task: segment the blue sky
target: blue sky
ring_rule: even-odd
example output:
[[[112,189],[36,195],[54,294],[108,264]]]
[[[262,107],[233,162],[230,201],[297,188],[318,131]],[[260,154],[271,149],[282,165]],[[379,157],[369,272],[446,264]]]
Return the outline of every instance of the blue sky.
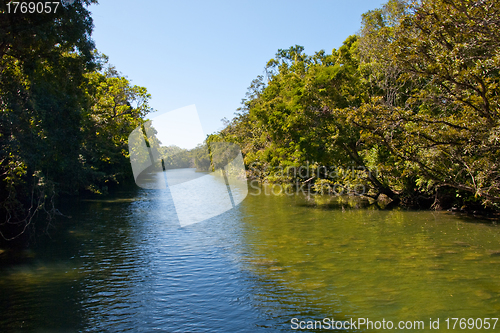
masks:
[[[152,96],[150,103],[153,108],[161,112],[169,111],[195,104],[205,135],[222,129],[222,117],[232,118],[253,79],[262,74],[267,61],[273,58],[278,49],[285,49],[297,44],[305,47],[305,53],[311,54],[322,49],[328,52],[341,46],[345,39],[359,30],[362,13],[382,6],[387,1],[371,0],[312,0],[308,1],[282,0],[223,1],[157,0],[144,1],[118,0],[100,0],[100,4],[90,6],[95,26],[93,36],[98,50],[109,56],[111,63],[134,84],[146,87]]]

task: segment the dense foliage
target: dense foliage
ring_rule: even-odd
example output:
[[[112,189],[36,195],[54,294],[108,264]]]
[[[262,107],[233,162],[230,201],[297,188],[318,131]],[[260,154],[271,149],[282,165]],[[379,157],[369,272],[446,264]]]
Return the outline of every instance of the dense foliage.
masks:
[[[205,142],[192,149],[186,149],[173,145],[160,147],[160,157],[163,161],[165,170],[184,168],[195,168],[199,171],[205,172],[208,171],[212,171],[212,166],[209,148]]]
[[[303,54],[303,47],[295,46],[278,52],[266,65],[266,77],[260,76],[252,84],[240,112],[217,136],[221,139],[238,143],[242,148],[250,174],[270,182],[307,182],[324,192],[324,188],[342,188],[344,193],[352,192],[356,186],[364,186],[366,196],[378,197],[381,193],[409,206],[444,208],[453,205],[483,206],[498,209],[500,201],[499,149],[500,43],[500,1],[466,0],[408,1],[390,0],[383,8],[366,12],[358,35],[348,37],[342,46],[328,54],[322,50],[311,56]],[[304,177],[281,170],[294,170],[303,165],[320,172],[313,172]]]
[[[382,194],[408,206],[444,208],[452,205],[500,209],[500,137],[499,114],[500,92],[500,5],[499,1],[467,0],[390,0],[384,7],[364,13],[359,34],[348,37],[340,48],[306,55],[303,47],[297,45],[278,52],[266,65],[265,74],[253,81],[237,116],[220,132],[209,136],[206,143],[190,151],[173,146],[161,148],[164,169],[187,167],[210,170],[214,163],[209,156],[225,146],[218,142],[235,142],[241,147],[250,176],[265,181],[307,186],[320,193],[359,193],[376,198]],[[13,239],[34,227],[35,218],[48,221],[39,225],[47,227],[54,216],[61,213],[54,204],[58,195],[77,194],[82,192],[103,193],[112,185],[132,178],[127,145],[128,133],[144,123],[150,96],[145,88],[132,85],[96,51],[91,37],[92,21],[87,7],[97,0],[81,0],[59,8],[56,13],[38,15],[6,13],[6,0],[0,3],[0,239]]]
[[[142,119],[150,109],[148,105],[149,96],[145,88],[133,86],[112,67],[107,64],[105,57],[98,54],[91,39],[92,21],[87,6],[98,1],[86,0],[59,7],[56,13],[38,15],[6,12],[6,1],[0,2],[0,141],[0,236],[4,239],[12,239],[35,227],[34,220],[46,220],[41,227],[47,227],[54,215],[62,214],[54,204],[56,197],[62,194],[74,194],[84,191],[101,193],[111,185],[131,176],[127,145],[128,134],[142,123]]]

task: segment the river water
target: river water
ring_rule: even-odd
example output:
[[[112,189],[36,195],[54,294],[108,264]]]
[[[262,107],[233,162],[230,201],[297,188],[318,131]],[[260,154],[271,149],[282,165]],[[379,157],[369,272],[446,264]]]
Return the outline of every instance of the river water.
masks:
[[[391,210],[378,210],[376,206],[360,207],[362,203],[347,199],[296,195],[274,195],[250,188],[248,197],[233,209],[203,222],[180,227],[170,190],[150,190],[137,188],[102,198],[78,201],[60,208],[62,212],[72,216],[50,231],[51,238],[18,255],[14,263],[2,264],[0,273],[0,331],[5,332],[265,332],[292,331],[292,317],[296,322],[329,318],[335,321],[346,321],[367,318],[372,321],[412,322],[423,321],[425,325],[419,332],[431,331],[429,321],[441,320],[438,331],[447,332],[445,318],[491,318],[500,317],[500,228],[495,225],[442,212]]]

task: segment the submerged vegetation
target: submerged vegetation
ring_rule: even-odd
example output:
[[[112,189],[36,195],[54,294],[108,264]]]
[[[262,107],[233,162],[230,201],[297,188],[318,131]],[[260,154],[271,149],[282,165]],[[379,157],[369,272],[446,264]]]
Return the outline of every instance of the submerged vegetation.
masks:
[[[375,198],[383,196],[408,207],[479,207],[497,211],[500,207],[500,133],[499,114],[500,92],[500,3],[496,1],[464,0],[390,0],[384,7],[364,13],[359,34],[348,37],[340,48],[306,55],[302,46],[295,46],[280,51],[265,65],[265,73],[253,81],[238,113],[221,131],[208,137],[206,144],[223,141],[239,144],[250,176],[269,183],[305,184],[318,193],[351,192],[362,186],[364,195]],[[46,15],[13,14],[1,16],[0,30],[0,239],[11,240],[33,228],[34,217],[47,220],[41,227],[46,228],[54,216],[60,213],[55,204],[56,197],[86,192],[105,193],[109,187],[132,179],[127,142],[129,132],[144,123],[150,109],[147,89],[133,85],[107,62],[107,58],[97,52],[91,38],[92,22],[87,6],[97,0],[83,0]],[[204,145],[190,151],[171,146],[161,152],[166,168],[192,167],[207,171],[211,165]],[[303,177],[298,171],[305,164],[312,172]],[[0,3],[0,12],[6,13],[6,1]]]

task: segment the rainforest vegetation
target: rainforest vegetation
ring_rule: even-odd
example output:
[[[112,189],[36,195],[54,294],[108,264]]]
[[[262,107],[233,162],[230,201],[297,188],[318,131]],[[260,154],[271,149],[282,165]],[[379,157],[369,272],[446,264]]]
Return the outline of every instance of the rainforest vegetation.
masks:
[[[130,132],[142,122],[145,115],[151,111],[148,102],[150,96],[145,88],[131,85],[129,81],[107,62],[107,58],[96,51],[91,35],[93,25],[88,7],[94,0],[77,1],[70,6],[59,6],[57,12],[41,15],[15,13],[6,14],[6,1],[2,1],[0,7],[0,114],[0,239],[9,240],[33,230],[37,219],[40,228],[47,228],[53,218],[65,210],[56,205],[56,198],[85,192],[104,193],[110,187],[132,178],[128,156],[127,138]]]
[[[249,176],[271,183],[294,184],[297,180],[324,194],[335,188],[349,194],[355,186],[363,185],[365,195],[375,198],[383,195],[402,205],[423,208],[478,207],[494,211],[500,209],[500,126],[499,122],[500,82],[500,2],[496,0],[390,0],[383,7],[363,14],[359,33],[348,37],[339,48],[307,55],[301,46],[280,49],[265,67],[265,73],[253,81],[235,118],[226,122],[223,130],[208,137],[207,142],[233,142],[241,147]],[[127,180],[133,180],[127,144],[128,133],[144,122],[150,110],[147,88],[133,85],[97,51],[91,38],[92,19],[87,8],[97,0],[83,0],[46,15],[6,14],[6,0],[0,3],[0,41],[0,239],[10,240],[38,226],[45,229],[59,213],[57,198],[87,192],[99,194]],[[196,158],[198,151],[187,151],[177,147],[166,147],[162,153],[166,168],[202,166],[210,162]],[[298,174],[276,170],[295,170],[304,164],[319,172],[306,179]]]
[[[294,183],[298,178],[320,192],[354,192],[355,187],[363,186],[365,195],[375,198],[383,195],[404,206],[441,209],[450,207],[497,210],[500,206],[500,129],[499,125],[500,81],[500,1],[458,0],[409,1],[389,0],[382,8],[363,13],[359,34],[347,37],[342,46],[330,53],[319,51],[312,55],[305,55],[303,47],[297,45],[277,52],[276,56],[267,63],[264,74],[253,81],[239,111],[224,129],[208,139],[235,142],[241,146],[250,173],[269,183]],[[295,171],[305,165],[317,171],[302,176]]]

